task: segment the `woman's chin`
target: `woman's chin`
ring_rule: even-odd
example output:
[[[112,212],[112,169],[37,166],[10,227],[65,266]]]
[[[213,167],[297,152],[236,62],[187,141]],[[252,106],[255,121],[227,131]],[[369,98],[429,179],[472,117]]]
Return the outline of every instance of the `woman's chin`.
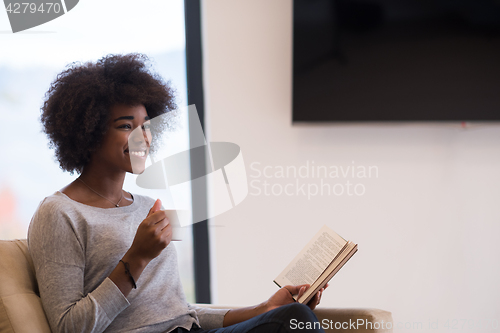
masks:
[[[134,174],[142,174],[145,170],[146,169],[144,160],[140,160],[136,161],[132,161],[130,171],[128,171]]]
[[[131,173],[136,174],[142,174],[145,170],[145,165],[142,165],[138,166],[133,166],[131,172]]]

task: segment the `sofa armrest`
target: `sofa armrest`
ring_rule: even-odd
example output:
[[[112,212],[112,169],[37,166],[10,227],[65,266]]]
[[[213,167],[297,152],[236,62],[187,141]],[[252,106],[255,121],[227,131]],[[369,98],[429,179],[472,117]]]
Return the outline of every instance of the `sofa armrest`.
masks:
[[[370,308],[330,308],[320,307],[313,310],[326,333],[334,332],[379,333],[392,333],[393,320],[391,312],[383,310]],[[217,309],[233,309],[240,308],[243,306],[204,304],[192,304],[196,306]]]
[[[37,294],[38,290],[32,261],[28,251],[26,240],[0,240],[0,332],[6,332],[26,333],[37,332],[50,333],[50,329],[39,297]]]

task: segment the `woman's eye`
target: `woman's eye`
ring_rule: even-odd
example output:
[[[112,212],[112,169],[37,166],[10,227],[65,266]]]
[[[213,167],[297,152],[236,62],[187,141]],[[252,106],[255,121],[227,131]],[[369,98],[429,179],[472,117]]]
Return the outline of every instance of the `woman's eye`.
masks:
[[[150,129],[151,125],[150,127],[150,124],[146,124],[141,127],[144,129]]]
[[[129,124],[125,124],[118,127],[119,128],[131,129],[131,126]]]

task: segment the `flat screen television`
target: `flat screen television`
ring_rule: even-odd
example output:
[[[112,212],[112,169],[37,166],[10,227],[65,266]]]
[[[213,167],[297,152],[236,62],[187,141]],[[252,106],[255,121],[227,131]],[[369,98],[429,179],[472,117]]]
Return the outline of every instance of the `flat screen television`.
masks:
[[[293,122],[450,121],[500,121],[500,1],[494,0],[293,0]]]

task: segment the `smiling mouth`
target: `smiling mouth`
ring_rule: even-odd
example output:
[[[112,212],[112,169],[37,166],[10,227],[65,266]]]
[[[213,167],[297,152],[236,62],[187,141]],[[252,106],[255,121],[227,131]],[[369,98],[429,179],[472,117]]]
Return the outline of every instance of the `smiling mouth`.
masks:
[[[139,157],[145,157],[147,154],[147,150],[131,150],[127,149],[126,148],[125,153],[133,155]]]

